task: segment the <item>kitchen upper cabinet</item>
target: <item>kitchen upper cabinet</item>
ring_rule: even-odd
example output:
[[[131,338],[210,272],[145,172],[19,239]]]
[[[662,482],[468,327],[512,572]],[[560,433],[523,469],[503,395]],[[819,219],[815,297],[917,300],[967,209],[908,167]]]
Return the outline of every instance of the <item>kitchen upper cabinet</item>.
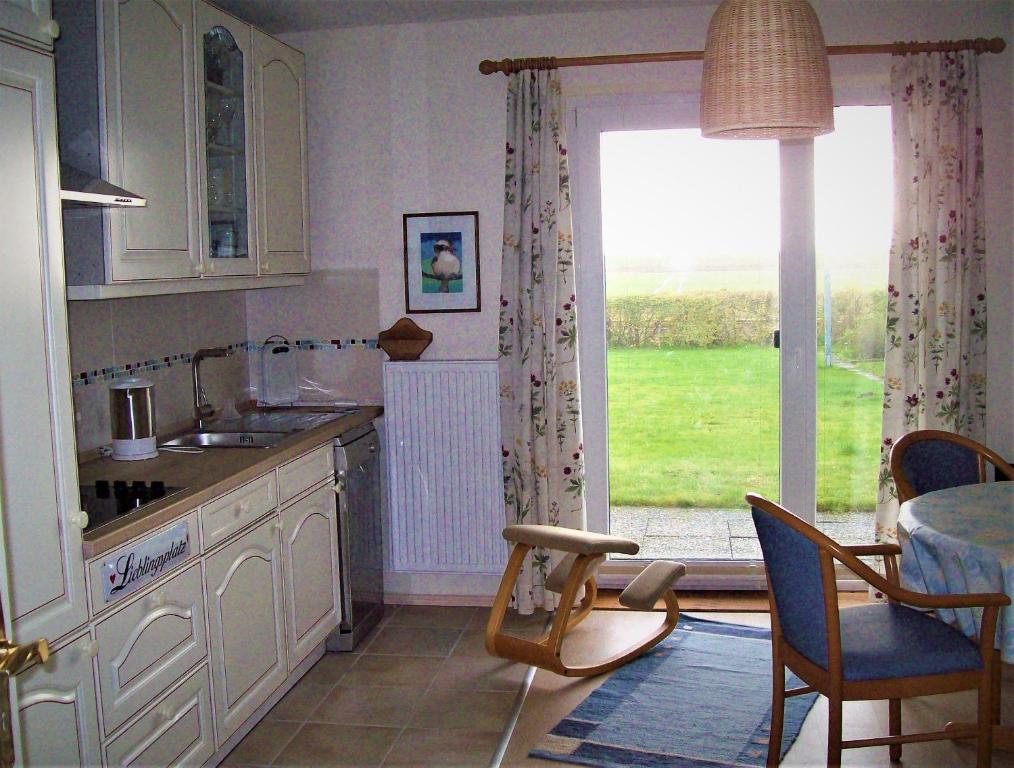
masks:
[[[0,393],[0,509],[8,571],[0,574],[8,582],[12,604],[6,606],[16,637],[23,642],[45,636],[51,643],[85,623],[87,616],[81,530],[86,521],[80,514],[62,253],[56,125],[52,57],[0,42],[0,208],[4,221],[0,238]]]
[[[144,208],[66,208],[64,212],[68,291],[70,299],[94,299],[153,294],[297,285],[309,270],[308,253],[303,65],[302,55],[201,0],[53,0],[54,15],[64,31],[56,44],[61,160],[147,199]],[[263,79],[257,73],[258,47],[284,52],[284,68],[269,54]],[[256,91],[262,79],[265,99],[259,115]],[[262,139],[273,143],[270,147],[257,146]]]
[[[273,516],[207,558],[206,571],[213,683],[218,743],[219,747],[288,676],[283,615],[282,568],[277,518]]]
[[[19,763],[28,766],[101,766],[98,720],[91,653],[94,643],[87,634],[72,643],[55,652],[45,665],[38,665],[15,677],[22,737],[22,747]]]
[[[104,208],[108,226],[108,273],[113,281],[195,277],[200,263],[197,198],[196,103],[194,89],[193,6],[191,0],[102,0],[106,176],[110,182],[148,198],[146,209]]]
[[[28,44],[48,50],[52,49],[54,39],[59,33],[59,25],[53,22],[51,15],[51,0],[0,0],[0,36],[20,44]]]
[[[254,145],[253,141],[251,27],[212,6],[199,1],[195,7],[197,84],[199,127],[201,242],[205,275],[255,275],[257,271],[254,219]]]
[[[309,248],[307,162],[307,145],[305,117],[305,65],[302,53],[255,29],[253,33],[254,77],[254,106],[257,198],[257,226],[259,266],[261,274],[306,273],[310,271]]]
[[[288,665],[290,672],[319,645],[338,624],[340,607],[336,498],[332,483],[328,482],[280,512],[284,574],[286,635],[288,640]]]

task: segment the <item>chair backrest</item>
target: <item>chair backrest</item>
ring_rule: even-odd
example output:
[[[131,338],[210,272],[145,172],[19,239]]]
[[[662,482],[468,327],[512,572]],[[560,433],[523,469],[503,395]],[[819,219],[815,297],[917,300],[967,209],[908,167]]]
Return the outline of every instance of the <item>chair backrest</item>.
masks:
[[[939,430],[917,430],[901,437],[891,449],[891,469],[900,502],[937,490],[987,481],[986,462],[992,463],[999,474],[1011,478],[1011,468],[1004,460],[988,448],[967,437]]]
[[[752,505],[752,516],[763,554],[770,589],[775,603],[779,628],[783,638],[792,648],[823,669],[828,669],[828,632],[825,597],[819,554],[820,546],[807,529],[821,536],[816,530],[787,510],[765,499],[751,495],[747,499]]]

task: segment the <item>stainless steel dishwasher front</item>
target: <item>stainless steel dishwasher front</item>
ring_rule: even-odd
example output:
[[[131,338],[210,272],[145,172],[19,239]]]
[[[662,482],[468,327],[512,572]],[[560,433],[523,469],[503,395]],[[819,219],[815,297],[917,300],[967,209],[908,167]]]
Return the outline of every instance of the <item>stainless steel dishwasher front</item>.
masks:
[[[342,605],[341,622],[328,638],[326,646],[329,651],[351,651],[377,623],[383,614],[383,542],[380,497],[379,438],[371,422],[339,435],[334,444],[336,476],[336,489],[338,496],[338,527]]]

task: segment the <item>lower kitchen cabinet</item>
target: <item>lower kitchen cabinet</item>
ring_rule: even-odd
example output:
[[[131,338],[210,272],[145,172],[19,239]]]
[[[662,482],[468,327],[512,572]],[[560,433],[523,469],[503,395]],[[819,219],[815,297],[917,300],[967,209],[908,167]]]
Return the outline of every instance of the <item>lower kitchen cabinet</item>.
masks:
[[[282,568],[277,518],[273,516],[206,558],[206,573],[213,681],[218,740],[220,746],[288,676],[283,615]]]
[[[54,653],[45,665],[38,665],[15,677],[22,738],[21,762],[26,766],[95,766],[101,763],[98,720],[92,659],[93,641],[87,634]]]
[[[149,594],[130,603],[96,626],[101,700],[105,730],[110,733],[167,689],[207,655],[205,614],[200,565],[195,564]]]
[[[292,670],[314,650],[338,624],[340,608],[336,498],[330,481],[281,511],[285,599],[285,623],[288,642],[288,670]]]
[[[170,767],[202,764],[215,752],[211,706],[210,683],[207,665],[203,665],[147,713],[109,743],[106,752],[108,766],[147,766]]]

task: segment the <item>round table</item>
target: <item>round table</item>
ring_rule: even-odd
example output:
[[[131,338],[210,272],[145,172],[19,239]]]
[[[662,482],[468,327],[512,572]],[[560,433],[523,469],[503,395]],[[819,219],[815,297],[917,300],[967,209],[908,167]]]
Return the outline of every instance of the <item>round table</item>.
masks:
[[[928,493],[902,503],[898,521],[903,550],[901,572],[903,586],[912,590],[932,594],[984,592],[1005,594],[1014,598],[1014,483],[1005,481],[954,487]],[[1014,605],[1001,608],[997,629],[996,646],[1004,663],[1014,663]],[[936,610],[937,615],[972,637],[976,637],[981,609]],[[999,724],[999,710],[997,697],[993,742],[995,748],[1014,751],[1014,726]],[[948,724],[949,728],[968,724]],[[999,697],[999,674],[996,693]]]
[[[1014,598],[1014,482],[992,482],[950,488],[931,492],[905,502],[901,507],[898,522],[903,534],[902,581],[906,588],[931,594],[983,592],[1004,593]],[[1014,605],[1001,609],[997,631],[997,646],[1005,663],[1014,663]],[[958,627],[972,638],[977,634],[978,618],[970,609],[937,611],[940,618]]]

